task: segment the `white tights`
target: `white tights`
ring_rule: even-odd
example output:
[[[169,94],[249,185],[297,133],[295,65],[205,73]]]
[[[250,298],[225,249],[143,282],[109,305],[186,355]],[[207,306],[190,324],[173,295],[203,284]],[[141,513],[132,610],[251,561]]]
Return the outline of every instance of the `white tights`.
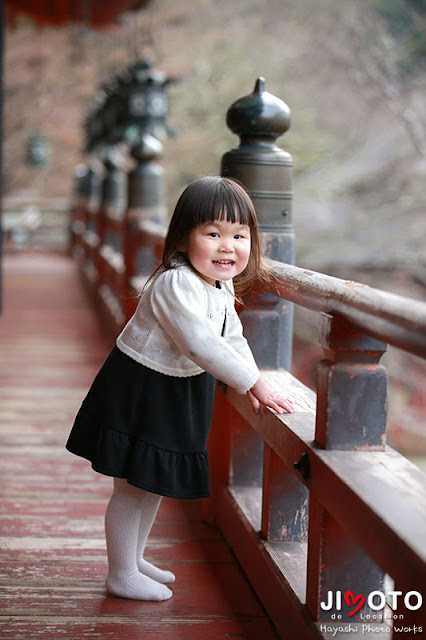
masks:
[[[175,578],[173,573],[159,569],[144,559],[143,555],[147,539],[151,529],[161,501],[161,496],[143,490],[128,484],[126,479],[114,478],[114,489],[105,514],[105,529],[109,570],[106,581],[106,588],[111,594],[130,599],[145,600],[166,600],[172,596],[172,591],[164,584],[174,582]]]

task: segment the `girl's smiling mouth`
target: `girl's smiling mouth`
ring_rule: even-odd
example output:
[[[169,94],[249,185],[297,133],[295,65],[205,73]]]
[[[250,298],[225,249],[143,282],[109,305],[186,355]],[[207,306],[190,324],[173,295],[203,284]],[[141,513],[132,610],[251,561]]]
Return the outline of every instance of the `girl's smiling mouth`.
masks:
[[[213,264],[224,265],[231,265],[235,264],[235,261],[231,260],[213,260]]]

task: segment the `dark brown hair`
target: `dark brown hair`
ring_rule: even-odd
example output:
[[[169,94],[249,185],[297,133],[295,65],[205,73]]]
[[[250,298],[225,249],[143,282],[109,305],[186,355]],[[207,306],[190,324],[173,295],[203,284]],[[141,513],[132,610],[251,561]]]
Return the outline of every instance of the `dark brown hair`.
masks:
[[[271,271],[261,257],[260,235],[256,213],[252,202],[246,190],[238,181],[228,178],[216,176],[208,176],[190,183],[181,195],[177,203],[169,225],[164,248],[162,262],[153,276],[162,271],[177,267],[180,264],[189,264],[184,248],[188,245],[189,236],[192,230],[204,223],[216,220],[226,220],[233,223],[237,222],[250,227],[251,239],[251,249],[248,263],[246,269],[234,279],[235,290],[239,296],[245,294],[256,279],[262,285],[271,278]]]

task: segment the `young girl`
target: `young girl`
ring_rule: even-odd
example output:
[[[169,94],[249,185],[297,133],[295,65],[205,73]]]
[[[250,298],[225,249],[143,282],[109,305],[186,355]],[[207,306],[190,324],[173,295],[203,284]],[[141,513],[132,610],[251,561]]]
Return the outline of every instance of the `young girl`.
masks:
[[[262,378],[242,332],[242,327],[234,306],[233,277],[238,293],[247,290],[253,279],[268,279],[268,269],[261,259],[258,225],[253,205],[245,190],[233,180],[219,177],[207,177],[191,183],[180,197],[169,226],[162,263],[145,287],[135,313],[117,339],[116,344],[95,379],[79,411],[66,446],[68,450],[91,461],[94,471],[114,477],[114,490],[106,512],[105,525],[109,569],[106,584],[107,590],[112,594],[131,599],[148,600],[167,600],[173,592],[165,585],[175,580],[173,573],[159,569],[143,558],[144,548],[162,497],[185,498],[201,498],[209,495],[209,474],[206,447],[213,403],[216,378],[248,396],[256,413],[262,404],[282,414],[282,409],[293,412],[292,401],[273,392]]]

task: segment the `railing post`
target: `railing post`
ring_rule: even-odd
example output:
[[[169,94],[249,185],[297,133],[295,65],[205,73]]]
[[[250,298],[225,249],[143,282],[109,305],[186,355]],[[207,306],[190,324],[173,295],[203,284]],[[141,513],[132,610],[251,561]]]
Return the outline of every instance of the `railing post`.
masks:
[[[103,198],[106,216],[109,219],[119,221],[123,219],[127,206],[128,199],[127,190],[127,176],[125,170],[125,157],[118,151],[111,150],[104,163],[107,169],[107,174],[104,181],[103,190]]]
[[[326,358],[319,363],[317,375],[317,397],[316,442],[323,448],[329,450],[384,450],[386,418],[386,370],[378,363],[386,348],[384,343],[359,331],[343,319],[322,313],[320,325],[320,343],[325,351]],[[348,532],[344,530],[316,500],[311,499],[309,517],[308,565],[307,580],[307,605],[315,620],[342,620],[346,622],[371,614],[378,614],[368,608],[366,603],[351,619],[347,616],[355,607],[354,598],[361,594],[367,599],[369,592],[383,591],[384,577],[383,571],[368,557]],[[327,603],[329,591],[334,595],[332,608],[324,610],[320,605],[321,601]],[[348,595],[350,606],[342,599],[348,590],[354,595]],[[336,595],[340,591],[341,609],[336,599]]]
[[[102,177],[103,166],[101,162],[97,160],[93,160],[90,164],[82,186],[83,205],[84,211],[83,218],[85,226],[82,236],[83,255],[81,256],[82,260],[82,270],[87,283],[90,285],[93,294],[93,290],[97,277],[97,268],[95,262],[95,252],[94,245],[97,240],[97,214],[100,207],[101,199]]]
[[[93,182],[96,187],[96,195],[92,200],[88,210],[88,221],[86,233],[86,251],[87,255],[86,274],[94,295],[96,295],[99,284],[102,279],[102,264],[99,252],[103,241],[104,219],[105,214],[104,209],[104,204],[105,182],[107,178],[107,168],[105,164],[105,157],[99,162],[100,168],[97,176],[98,180]]]
[[[292,224],[292,156],[277,146],[274,141],[290,127],[290,110],[283,101],[264,91],[264,79],[259,77],[253,93],[236,101],[229,109],[227,115],[227,124],[232,131],[240,136],[240,146],[223,155],[221,174],[238,179],[247,189],[254,203],[259,221],[264,255],[277,260],[294,264],[295,242]],[[237,451],[250,451],[250,462],[246,461],[252,475],[254,465],[261,471],[263,457],[262,534],[266,540],[301,541],[306,539],[307,529],[308,491],[291,470],[286,467],[269,447],[248,428],[240,433],[240,440],[232,458],[237,460],[242,457]],[[246,305],[241,314],[245,334],[260,368],[291,368],[293,309],[292,303],[270,294],[245,299]]]
[[[119,166],[118,155],[113,149],[109,149],[105,154],[102,160],[105,171],[101,186],[101,201],[97,212],[96,221],[96,232],[98,241],[96,247],[96,266],[98,274],[97,279],[97,287],[101,285],[104,279],[105,267],[101,255],[101,249],[105,242],[105,235],[107,231],[107,221],[108,213],[117,196],[117,192],[118,176],[120,172]]]
[[[320,323],[320,343],[327,357],[319,363],[317,371],[317,397],[316,442],[324,449],[355,450],[384,450],[385,438],[387,403],[387,376],[385,368],[379,364],[379,360],[386,350],[386,344],[357,330],[347,322],[337,317],[322,313]]]
[[[229,128],[241,138],[240,146],[226,153],[222,159],[222,175],[238,179],[247,189],[254,203],[259,220],[264,252],[268,257],[294,265],[294,234],[292,226],[292,156],[275,145],[276,139],[290,127],[290,110],[283,101],[264,91],[264,79],[259,77],[253,93],[235,102],[228,110],[227,121]],[[291,364],[293,312],[292,304],[271,294],[266,294],[254,300],[247,301],[247,308],[241,314],[246,336],[249,341],[259,366],[272,368],[283,367],[290,370]]]
[[[76,246],[79,242],[86,227],[87,219],[86,184],[89,170],[89,166],[85,164],[80,164],[75,167],[74,174],[72,197],[72,202],[70,210],[69,231],[69,252],[71,256],[75,255]]]
[[[99,252],[99,259],[100,267],[99,274],[98,294],[102,300],[109,317],[112,321],[112,328],[115,333],[120,330],[126,318],[124,308],[127,303],[127,284],[123,254],[124,248],[124,217],[127,206],[127,176],[124,156],[117,150],[111,150],[106,157],[105,164],[107,171],[103,184],[103,225],[102,242]]]
[[[151,245],[139,246],[138,230],[141,222],[146,221],[151,221],[165,226],[167,222],[167,210],[165,202],[165,173],[158,161],[162,154],[163,146],[160,141],[147,133],[143,133],[139,142],[132,147],[131,153],[136,161],[136,167],[129,173],[128,182],[128,209],[126,215],[126,229],[125,258],[126,270],[128,282],[136,275],[149,275],[154,268],[155,256]]]
[[[95,213],[99,206],[101,195],[101,164],[98,160],[89,164],[88,171],[84,182],[83,193],[86,203],[87,213]]]
[[[127,193],[127,177],[125,169],[125,159],[120,153],[111,151],[105,161],[107,172],[103,184],[103,222],[102,245],[109,248],[115,253],[123,255],[123,222],[128,200]]]

